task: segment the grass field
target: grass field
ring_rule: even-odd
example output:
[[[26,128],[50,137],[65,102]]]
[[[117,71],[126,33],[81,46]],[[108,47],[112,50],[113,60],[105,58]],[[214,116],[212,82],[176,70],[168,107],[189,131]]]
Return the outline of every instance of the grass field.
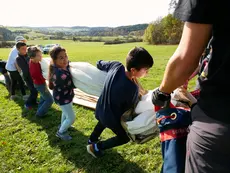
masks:
[[[15,102],[11,101],[7,98],[7,92],[3,85],[0,85],[0,173],[7,173],[21,172],[30,173],[65,173],[69,172],[78,173],[138,173],[159,172],[162,161],[160,149],[160,143],[158,137],[142,145],[131,143],[106,151],[105,156],[99,159],[95,159],[86,152],[86,145],[88,137],[92,131],[94,126],[97,122],[94,116],[94,112],[86,108],[75,105],[74,108],[77,118],[71,130],[72,141],[68,142],[60,141],[55,135],[57,128],[60,123],[61,112],[58,106],[54,104],[49,112],[47,117],[43,119],[37,119],[34,117],[35,111],[31,111],[26,117],[20,117],[23,111],[23,102],[19,100]],[[128,51],[135,46],[142,46],[146,48],[154,58],[155,63],[147,78],[141,79],[141,84],[147,89],[152,89],[158,86],[161,81],[166,63],[176,48],[176,46],[154,46],[143,43],[135,43],[115,45],[103,45],[103,43],[84,43],[69,41],[50,41],[29,41],[29,44],[40,44],[59,43],[66,48],[70,61],[86,61],[95,65],[96,61],[101,59],[106,60],[117,60],[124,63]],[[7,59],[10,49],[0,49],[0,58]],[[102,133],[102,140],[114,135],[109,129]]]

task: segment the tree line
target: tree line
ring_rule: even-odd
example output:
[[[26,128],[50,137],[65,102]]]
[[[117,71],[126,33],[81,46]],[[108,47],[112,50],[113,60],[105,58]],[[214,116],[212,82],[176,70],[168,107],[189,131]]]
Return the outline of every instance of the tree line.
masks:
[[[41,33],[44,35],[40,35],[41,39],[72,39],[75,41],[106,41],[100,38],[106,36],[122,36],[126,37],[127,36],[134,38],[124,40],[130,42],[142,41],[147,42],[150,44],[178,44],[182,33],[183,23],[175,18],[170,14],[169,14],[163,18],[159,18],[155,21],[148,24],[140,24],[127,26],[113,27],[115,28],[107,27],[77,27],[79,26],[73,27],[44,27],[38,28],[40,27],[34,28],[30,27],[26,28],[20,28],[17,30],[11,31],[6,27],[0,26],[0,41],[5,41],[14,40],[16,35],[22,35],[28,39],[30,39],[27,32],[32,31],[35,33]],[[114,40],[112,41],[108,41],[108,44],[112,43],[116,43],[125,42],[122,40]],[[88,36],[89,39],[82,39],[81,36]],[[97,39],[90,39],[97,36]]]
[[[157,20],[149,24],[144,33],[144,37],[143,38],[144,42],[148,42],[150,44],[178,44],[180,40],[182,32],[183,26],[183,22],[173,17],[172,14],[168,14],[166,17],[157,19]]]

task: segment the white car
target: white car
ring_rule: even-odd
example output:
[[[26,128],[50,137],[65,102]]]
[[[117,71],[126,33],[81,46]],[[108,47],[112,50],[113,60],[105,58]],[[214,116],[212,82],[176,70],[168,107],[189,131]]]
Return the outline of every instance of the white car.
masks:
[[[58,44],[49,44],[45,45],[45,47],[43,49],[43,54],[49,54],[49,52],[51,49],[52,48],[55,46],[61,46]]]

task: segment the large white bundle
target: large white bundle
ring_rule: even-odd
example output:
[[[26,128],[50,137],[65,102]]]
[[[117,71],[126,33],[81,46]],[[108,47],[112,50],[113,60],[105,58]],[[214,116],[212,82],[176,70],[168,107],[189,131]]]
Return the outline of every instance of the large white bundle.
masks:
[[[142,133],[151,129],[155,130],[157,129],[156,124],[156,117],[155,112],[152,108],[151,110],[147,110],[141,113],[131,121],[127,121],[126,124],[127,124],[127,128],[130,134],[142,134]]]
[[[84,92],[89,94],[92,95],[97,96],[99,97],[102,91],[107,73],[102,71],[98,69],[94,66],[88,63],[84,62],[71,62],[70,65],[70,71],[72,75],[73,81],[75,86]]]
[[[41,67],[42,71],[43,78],[44,77],[47,81],[48,77],[49,70],[49,66],[51,59],[50,58],[42,58],[42,60],[40,62]]]
[[[72,75],[74,85],[79,89],[84,92],[91,95],[97,96],[99,97],[102,91],[104,83],[106,76],[107,73],[102,71],[98,69],[94,66],[86,62],[71,62],[70,65],[70,71]],[[45,79],[48,79],[49,66],[50,62],[50,58],[43,58],[41,62],[40,62],[43,75]]]
[[[138,103],[135,109],[135,113],[138,114],[139,114],[148,110],[155,110],[154,106],[152,102],[152,94],[153,90],[149,90],[148,93],[142,96],[140,101]]]
[[[135,113],[138,114],[132,121],[126,121],[126,128],[129,133],[133,135],[140,134],[138,135],[143,135],[145,136],[150,134],[154,134],[157,129],[156,120],[156,115],[155,111],[154,106],[152,103],[152,90],[149,90],[147,94],[143,95],[141,99],[138,103],[135,109]]]

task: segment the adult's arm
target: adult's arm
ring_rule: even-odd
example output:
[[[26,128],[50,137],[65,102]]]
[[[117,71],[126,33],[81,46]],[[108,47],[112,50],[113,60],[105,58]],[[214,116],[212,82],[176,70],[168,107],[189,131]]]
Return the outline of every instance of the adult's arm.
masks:
[[[188,22],[185,22],[181,39],[177,49],[170,59],[166,67],[166,68],[162,82],[159,88],[159,90],[165,93],[170,93],[175,89],[180,86],[184,84],[194,71],[198,65],[200,57],[208,42],[212,31],[212,25],[208,24],[204,24]]]

